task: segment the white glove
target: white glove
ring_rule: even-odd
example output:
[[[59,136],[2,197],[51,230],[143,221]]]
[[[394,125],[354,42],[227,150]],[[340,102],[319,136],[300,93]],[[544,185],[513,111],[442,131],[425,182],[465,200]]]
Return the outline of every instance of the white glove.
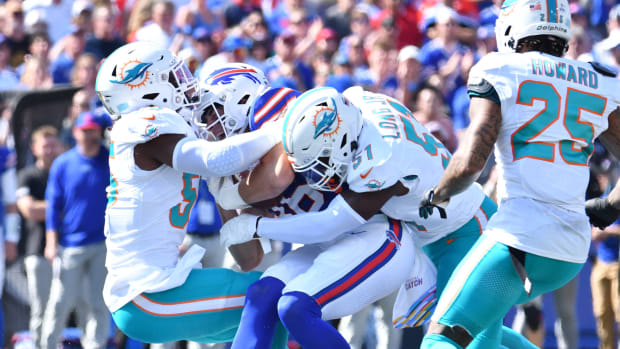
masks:
[[[223,246],[228,247],[232,245],[243,243],[251,240],[255,238],[254,235],[257,230],[257,224],[260,216],[257,216],[249,214],[243,214],[231,219],[224,224],[220,230],[220,244]]]
[[[239,183],[234,184],[231,176],[226,176],[224,177],[213,177],[207,178],[207,184],[209,189],[219,206],[227,210],[247,208],[249,206],[240,195],[238,188],[239,187]]]

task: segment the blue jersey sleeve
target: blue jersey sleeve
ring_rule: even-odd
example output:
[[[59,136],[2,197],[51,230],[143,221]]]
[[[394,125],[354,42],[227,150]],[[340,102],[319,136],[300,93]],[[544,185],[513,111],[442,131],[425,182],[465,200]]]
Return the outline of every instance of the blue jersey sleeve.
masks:
[[[49,230],[59,231],[61,224],[61,217],[64,205],[64,194],[62,178],[63,176],[64,168],[63,155],[55,160],[50,170],[45,194],[45,198],[47,202],[46,215],[46,229]]]

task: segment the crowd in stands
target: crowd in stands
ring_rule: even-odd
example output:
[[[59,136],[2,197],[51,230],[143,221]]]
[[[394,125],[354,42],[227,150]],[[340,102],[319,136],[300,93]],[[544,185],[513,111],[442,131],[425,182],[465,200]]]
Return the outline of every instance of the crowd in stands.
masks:
[[[100,61],[128,41],[143,40],[167,47],[184,60],[192,72],[202,81],[214,67],[227,62],[244,62],[262,69],[274,87],[287,87],[303,91],[318,86],[330,86],[342,91],[354,85],[395,97],[413,111],[415,116],[451,150],[456,149],[461,135],[469,123],[466,82],[470,68],[484,55],[496,50],[494,26],[502,0],[56,0],[0,0],[0,91],[49,89],[62,86],[79,87],[60,131],[45,129],[32,137],[33,155],[30,166],[40,159],[40,168],[49,170],[52,158],[75,145],[75,130],[82,130],[85,115],[95,115],[100,105],[95,89],[96,74]],[[620,72],[620,5],[618,0],[570,0],[573,36],[567,54],[570,58],[600,62]],[[615,251],[601,259],[615,264],[616,294],[618,289],[618,225],[606,232],[596,231],[593,244],[597,246],[610,237],[617,239],[609,243]],[[620,315],[608,314],[600,302],[594,301],[600,333],[606,343],[616,343],[608,338],[610,323]],[[603,170],[597,166],[593,177],[603,182],[601,192],[609,191],[608,183],[616,183],[614,176],[615,160],[604,159],[611,162]],[[11,112],[0,115],[0,142],[2,147],[12,148],[10,124]],[[22,203],[19,208],[24,219],[43,222],[45,215]],[[38,148],[47,140],[55,143],[57,139],[61,142],[53,156]],[[39,187],[38,194],[29,193],[31,204],[46,200]],[[29,263],[31,272],[46,261],[42,257]],[[44,306],[37,303],[37,322],[43,319]],[[487,187],[492,191],[493,171],[489,171]],[[43,257],[43,245],[34,250]],[[61,300],[62,295],[54,295],[55,302]],[[11,314],[5,314],[5,323],[11,319]],[[55,328],[46,334],[55,337]],[[24,258],[25,250],[17,254]]]

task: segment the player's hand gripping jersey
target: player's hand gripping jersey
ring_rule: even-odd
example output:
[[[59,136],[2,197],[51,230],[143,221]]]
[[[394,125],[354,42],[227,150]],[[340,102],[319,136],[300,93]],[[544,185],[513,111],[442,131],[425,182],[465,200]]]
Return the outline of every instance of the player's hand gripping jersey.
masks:
[[[386,96],[365,91],[358,87],[353,87],[343,93],[348,100],[361,109],[364,123],[358,141],[358,152],[348,169],[347,182],[350,190],[357,192],[365,192],[386,189],[399,181],[410,190],[406,195],[390,198],[380,210],[387,216],[407,222],[413,227],[415,244],[422,247],[456,230],[470,220],[478,210],[485,196],[479,185],[475,183],[462,193],[451,198],[446,208],[447,219],[442,219],[436,214],[423,221],[418,215],[418,206],[423,197],[423,191],[436,185],[450,160],[450,152],[426,128],[416,121],[414,117],[400,102]]]
[[[112,128],[109,160],[111,176],[106,214],[107,256],[106,263],[108,274],[104,290],[104,298],[111,311],[115,311],[142,292],[153,292],[181,285],[185,280],[192,267],[198,266],[205,250],[195,245],[178,261],[178,250],[167,248],[181,245],[192,208],[195,202],[199,185],[199,176],[179,171],[164,165],[153,171],[142,170],[134,162],[134,150],[136,145],[147,142],[163,134],[181,134],[194,137],[193,131],[180,115],[166,108],[143,108],[122,116]]]

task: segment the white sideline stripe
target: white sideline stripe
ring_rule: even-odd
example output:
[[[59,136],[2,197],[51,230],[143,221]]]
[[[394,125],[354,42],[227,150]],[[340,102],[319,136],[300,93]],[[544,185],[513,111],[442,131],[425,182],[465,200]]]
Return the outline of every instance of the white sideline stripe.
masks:
[[[271,110],[276,103],[279,102],[283,95],[291,91],[289,90],[291,89],[285,89],[278,91],[270,100],[267,104],[263,106],[255,116],[255,120],[259,120],[270,110]]]
[[[473,252],[473,253],[467,261],[461,268],[457,270],[456,276],[449,285],[450,287],[445,288],[441,296],[435,311],[432,317],[433,321],[438,322],[441,317],[451,305],[454,300],[462,289],[464,284],[469,276],[480,261],[488,252],[495,243],[497,241],[484,235],[484,240],[477,247]]]
[[[241,307],[244,305],[245,295],[241,295],[228,297],[218,297],[178,303],[157,303],[141,295],[140,295],[133,299],[134,304],[145,311],[155,315],[164,316],[180,315],[189,313],[208,312]]]

